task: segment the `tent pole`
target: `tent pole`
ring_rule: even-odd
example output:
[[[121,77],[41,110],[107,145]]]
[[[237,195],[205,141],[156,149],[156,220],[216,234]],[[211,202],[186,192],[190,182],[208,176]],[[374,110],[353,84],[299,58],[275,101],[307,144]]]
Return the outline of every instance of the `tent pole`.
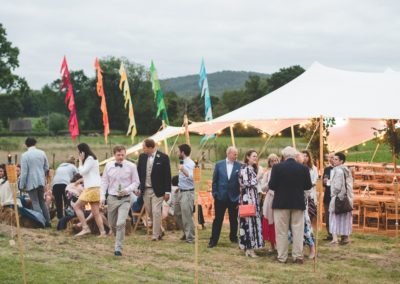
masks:
[[[294,131],[294,127],[292,124],[291,129],[292,143],[293,148],[297,149],[296,148],[295,135]]]
[[[393,180],[394,187],[395,199],[395,216],[396,220],[395,221],[396,239],[396,243],[398,243],[398,227],[399,223],[398,212],[398,201],[399,185],[396,175]]]
[[[380,145],[379,141],[376,146],[375,150],[371,159],[370,163],[372,163],[375,157],[380,146]]]
[[[233,148],[234,147],[236,147],[235,142],[234,134],[233,129],[233,125],[231,125],[230,128],[231,140]]]
[[[185,136],[186,144],[190,145],[190,137],[188,127],[189,123],[188,125],[188,118],[186,113],[184,116],[184,122],[185,132]]]
[[[394,168],[394,172],[395,174],[397,170],[396,155],[394,145],[392,148],[392,149],[393,167],[394,165],[393,170]],[[395,121],[394,120],[390,121],[392,122],[392,129],[395,134],[396,134],[395,123]]]
[[[168,147],[168,143],[167,139],[164,139],[164,151],[167,156],[169,152]],[[167,128],[167,126],[164,120],[162,120],[162,128],[165,129]]]

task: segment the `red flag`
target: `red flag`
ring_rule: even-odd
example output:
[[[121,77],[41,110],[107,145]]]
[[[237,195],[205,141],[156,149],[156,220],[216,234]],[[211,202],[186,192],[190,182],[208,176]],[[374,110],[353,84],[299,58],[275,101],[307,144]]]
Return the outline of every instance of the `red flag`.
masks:
[[[62,83],[60,89],[61,90],[66,89],[65,104],[67,105],[70,112],[69,123],[69,130],[71,134],[72,139],[75,143],[76,137],[79,136],[79,128],[78,123],[74,98],[72,84],[68,67],[66,59],[66,57],[64,56],[61,67],[60,71],[62,78]]]
[[[103,78],[102,74],[103,70],[101,68],[97,57],[96,56],[95,63],[95,67],[97,75],[97,93],[100,98],[101,96],[101,104],[100,108],[102,112],[103,116],[104,136],[106,144],[107,142],[107,138],[109,134],[110,130],[109,129],[109,124],[107,108],[106,103],[105,95],[103,87]]]

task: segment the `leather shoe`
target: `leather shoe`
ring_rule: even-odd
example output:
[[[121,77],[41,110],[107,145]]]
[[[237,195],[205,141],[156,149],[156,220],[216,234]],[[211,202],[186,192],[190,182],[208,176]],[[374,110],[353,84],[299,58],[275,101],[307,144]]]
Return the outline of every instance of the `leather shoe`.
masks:
[[[114,254],[116,256],[122,256],[122,253],[119,251],[115,251]]]
[[[182,241],[186,240],[186,236],[184,235],[179,239]]]
[[[231,243],[236,243],[237,244],[239,240],[238,239],[238,238],[234,239],[230,239]]]
[[[327,236],[327,237],[322,240],[327,241],[332,241],[333,239],[334,238],[330,235]]]
[[[303,264],[304,262],[304,260],[300,258],[296,258],[293,262],[293,263],[298,264]]]
[[[216,246],[216,244],[211,242],[210,242],[207,247],[210,248],[212,248]]]

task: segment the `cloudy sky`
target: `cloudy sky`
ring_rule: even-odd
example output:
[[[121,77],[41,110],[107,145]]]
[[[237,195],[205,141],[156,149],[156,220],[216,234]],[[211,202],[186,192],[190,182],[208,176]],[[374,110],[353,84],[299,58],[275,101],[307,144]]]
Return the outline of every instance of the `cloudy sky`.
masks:
[[[132,61],[148,66],[153,58],[161,78],[166,78],[199,73],[201,57],[205,59],[208,72],[227,70],[241,70],[271,73],[283,67],[299,64],[306,68],[314,61],[337,68],[366,71],[383,71],[388,67],[400,70],[400,1],[356,0],[280,0],[205,0],[201,1],[177,0],[152,1],[60,0],[0,0],[0,21],[6,28],[9,40],[20,49],[20,67],[16,73],[26,78],[32,88],[38,88],[58,78],[62,57],[66,54],[71,70],[83,69],[87,75],[94,75],[93,64],[95,58],[109,55],[126,57]]]

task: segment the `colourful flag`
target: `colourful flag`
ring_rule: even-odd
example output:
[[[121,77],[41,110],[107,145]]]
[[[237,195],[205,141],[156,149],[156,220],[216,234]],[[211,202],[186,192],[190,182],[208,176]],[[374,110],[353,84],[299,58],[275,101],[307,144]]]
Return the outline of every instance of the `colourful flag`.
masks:
[[[66,89],[65,104],[67,105],[70,112],[69,123],[69,130],[71,134],[72,139],[75,143],[76,137],[79,136],[79,129],[77,117],[75,104],[72,84],[68,67],[66,59],[66,57],[64,56],[61,67],[60,71],[62,78],[62,83],[60,89],[61,90]]]
[[[208,121],[213,119],[212,110],[211,100],[209,90],[208,82],[204,60],[202,60],[201,65],[200,72],[199,87],[201,91],[201,98],[205,97],[204,98],[205,117],[205,121]],[[201,143],[210,138],[214,138],[216,136],[214,135],[205,135],[201,141]]]
[[[99,96],[101,99],[101,104],[100,108],[102,112],[103,116],[104,136],[106,144],[107,144],[108,136],[110,132],[109,127],[108,113],[107,111],[106,100],[104,91],[103,86],[103,77],[102,73],[103,71],[101,68],[97,57],[96,56],[95,63],[95,67],[97,75],[97,85],[96,83],[98,97]]]
[[[150,72],[151,81],[154,94],[154,98],[156,102],[157,107],[157,111],[156,118],[160,118],[163,121],[168,125],[169,123],[168,118],[167,111],[164,99],[164,95],[161,89],[156,68],[155,67],[153,61],[151,61]]]
[[[137,134],[137,130],[135,120],[133,107],[131,99],[130,89],[129,88],[128,79],[126,71],[122,62],[121,63],[121,64],[119,72],[121,77],[119,87],[123,92],[124,97],[125,101],[125,105],[124,103],[125,108],[129,108],[129,124],[128,128],[127,135],[131,134],[132,143],[134,142],[134,138]]]

